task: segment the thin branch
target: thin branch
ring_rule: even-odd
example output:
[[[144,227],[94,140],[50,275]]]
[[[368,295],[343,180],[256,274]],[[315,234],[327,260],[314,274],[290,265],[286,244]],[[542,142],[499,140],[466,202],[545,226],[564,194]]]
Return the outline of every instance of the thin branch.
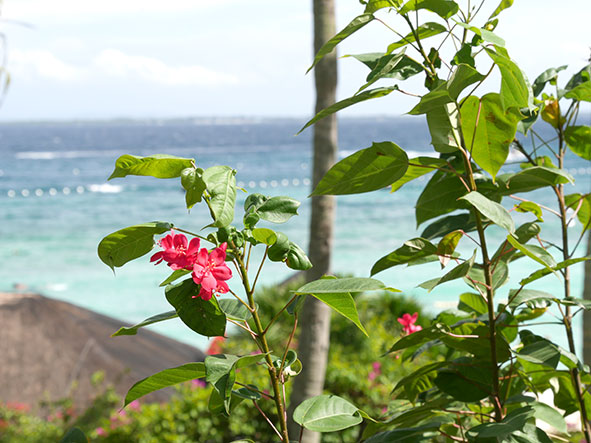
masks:
[[[264,263],[266,259],[269,247],[268,245],[267,245],[262,259],[260,264],[254,281],[251,288],[252,292],[254,293],[257,282]]]
[[[292,304],[299,295],[300,294],[296,294],[288,301],[289,302],[280,309],[271,320],[269,324],[266,327],[263,332],[263,334],[266,334],[270,328],[283,312],[285,310]]]
[[[261,409],[258,405],[255,399],[253,402],[256,408],[259,412],[265,419],[274,431],[280,438],[281,441],[284,441],[282,434],[280,433],[271,421]]]

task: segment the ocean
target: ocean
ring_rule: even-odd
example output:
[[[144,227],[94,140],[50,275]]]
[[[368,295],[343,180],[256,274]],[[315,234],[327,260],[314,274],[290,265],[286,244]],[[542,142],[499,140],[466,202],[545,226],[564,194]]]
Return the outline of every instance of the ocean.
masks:
[[[159,180],[147,177],[131,177],[106,181],[121,154],[148,155],[160,153],[195,158],[198,166],[204,168],[218,164],[229,165],[237,170],[237,182],[248,192],[290,196],[303,202],[298,215],[283,225],[268,225],[307,249],[311,160],[311,129],[295,137],[304,120],[294,119],[200,119],[179,120],[13,123],[0,125],[0,291],[34,291],[132,323],[171,309],[158,285],[170,274],[168,267],[151,265],[148,255],[113,272],[99,260],[96,251],[98,243],[105,235],[127,226],[155,220],[167,221],[194,232],[209,223],[207,208],[197,205],[188,213],[184,205],[184,196],[178,180]],[[333,259],[333,272],[367,277],[374,262],[409,239],[419,235],[423,227],[416,229],[414,204],[428,176],[406,185],[396,193],[382,190],[367,194],[338,197]],[[430,141],[423,118],[341,118],[339,129],[340,158],[375,142],[392,140],[405,149],[410,157],[431,153]],[[430,314],[456,305],[458,294],[468,290],[460,281],[444,284],[430,293],[416,286],[423,281],[442,274],[438,264],[389,269],[375,277],[415,298]],[[188,330],[177,318],[151,327],[156,331],[195,346],[205,346],[207,340]],[[573,156],[567,159],[567,168],[577,181],[569,192],[590,192],[591,170],[589,163]],[[293,274],[284,264],[267,263],[259,281],[264,285],[277,284]],[[519,280],[540,266],[522,258],[516,262],[509,283],[498,292],[500,301]],[[558,220],[547,212],[542,233],[547,239],[559,242]],[[555,276],[549,276],[537,282],[539,288],[560,294],[561,283]],[[582,296],[582,264],[573,267],[573,296]],[[530,196],[554,208],[554,194],[549,191],[537,191]],[[492,226],[489,236],[493,243],[502,241],[504,232]],[[543,335],[562,335],[560,327],[539,329]],[[244,193],[240,193],[235,221],[241,221]],[[469,241],[463,239],[460,250],[470,255],[473,248]],[[531,220],[531,214],[516,214],[517,223]],[[509,168],[517,171],[519,157],[511,154],[516,163]],[[573,239],[580,233],[580,226],[571,229]],[[239,288],[239,281],[232,280],[232,288]],[[512,207],[507,198],[504,207]]]

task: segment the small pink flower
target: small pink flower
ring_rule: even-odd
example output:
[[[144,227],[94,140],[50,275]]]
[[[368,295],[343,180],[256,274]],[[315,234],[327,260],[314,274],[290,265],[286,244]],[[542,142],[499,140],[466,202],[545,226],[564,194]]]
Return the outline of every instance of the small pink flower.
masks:
[[[174,270],[186,269],[191,270],[197,258],[200,242],[199,238],[193,238],[189,244],[185,235],[181,234],[176,234],[171,228],[171,233],[160,240],[157,244],[165,250],[156,253],[151,257],[150,261],[156,264],[166,261],[169,267]]]
[[[220,336],[213,338],[206,352],[207,355],[211,355],[222,354],[223,352],[222,345],[225,340],[225,338]]]
[[[379,372],[380,372],[381,368],[381,363],[377,361],[373,363],[372,362],[372,367],[374,371]]]
[[[141,405],[139,401],[137,400],[135,400],[130,403],[129,402],[128,409],[129,409],[133,410],[138,411],[141,409]]]
[[[191,384],[193,388],[202,388],[206,387],[206,382],[200,379],[195,379],[191,381]]]
[[[406,335],[422,330],[422,327],[419,325],[414,325],[418,317],[418,313],[416,312],[411,316],[410,314],[406,313],[400,318],[397,319],[399,323],[403,326],[403,331]]]
[[[98,436],[105,436],[107,434],[103,427],[99,427],[94,431],[96,432]]]
[[[210,300],[213,293],[226,293],[230,290],[225,280],[232,278],[232,273],[229,267],[225,263],[227,243],[223,243],[218,247],[209,252],[204,248],[200,250],[193,268],[192,276],[195,283],[202,286],[198,296],[193,296],[193,298],[201,297],[204,300]]]

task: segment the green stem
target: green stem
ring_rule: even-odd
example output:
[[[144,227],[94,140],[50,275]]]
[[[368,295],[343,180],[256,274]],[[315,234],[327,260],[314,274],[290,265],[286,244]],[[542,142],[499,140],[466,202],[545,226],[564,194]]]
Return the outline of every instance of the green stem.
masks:
[[[286,410],[282,394],[279,377],[277,369],[273,366],[273,362],[270,355],[270,349],[267,342],[265,331],[262,325],[254,300],[254,292],[250,285],[247,272],[244,264],[240,256],[237,256],[236,259],[241,272],[243,284],[246,292],[249,304],[252,310],[252,314],[258,339],[264,353],[274,393],[274,400],[280,425],[282,441],[288,443],[289,439],[286,416]]]

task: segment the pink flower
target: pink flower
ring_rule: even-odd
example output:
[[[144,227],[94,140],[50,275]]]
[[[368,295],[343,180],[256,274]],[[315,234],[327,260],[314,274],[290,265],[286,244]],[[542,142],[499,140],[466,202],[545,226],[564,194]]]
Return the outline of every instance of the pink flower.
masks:
[[[103,427],[99,427],[94,431],[96,432],[98,436],[105,436],[107,434]]]
[[[212,341],[210,343],[209,347],[206,352],[207,355],[211,355],[222,354],[223,352],[222,345],[226,338],[219,336],[218,337],[214,337]]]
[[[196,261],[200,243],[199,238],[193,238],[189,244],[185,235],[181,234],[176,234],[171,228],[171,233],[160,240],[158,243],[164,250],[158,252],[151,257],[150,261],[156,264],[166,261],[171,269],[175,270],[186,269],[191,270]]]
[[[135,400],[130,403],[129,402],[128,409],[129,409],[133,410],[138,411],[141,409],[141,405],[139,401],[137,400]]]
[[[406,313],[400,318],[397,319],[399,323],[403,326],[403,332],[407,335],[423,329],[420,325],[414,325],[418,317],[418,313],[416,312],[411,316],[410,314]]]
[[[200,250],[193,268],[192,276],[195,283],[202,286],[198,296],[193,296],[193,298],[201,297],[204,300],[210,300],[213,293],[227,293],[230,289],[225,281],[232,277],[232,273],[229,267],[225,263],[227,243],[222,243],[220,246],[214,249],[210,253],[204,248]]]
[[[195,379],[191,381],[191,383],[193,388],[202,388],[206,387],[206,382],[200,379]]]

